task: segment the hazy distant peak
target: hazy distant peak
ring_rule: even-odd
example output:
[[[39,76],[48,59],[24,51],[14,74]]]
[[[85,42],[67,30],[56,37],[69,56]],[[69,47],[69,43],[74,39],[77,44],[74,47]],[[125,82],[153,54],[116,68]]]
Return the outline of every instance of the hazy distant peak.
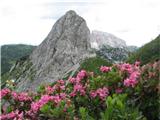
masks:
[[[108,46],[110,46],[114,48],[125,48],[126,46],[126,42],[123,40],[119,38],[114,35],[109,33],[96,30],[93,30],[91,34],[91,44],[92,48],[94,48],[98,49],[102,47],[103,45]]]

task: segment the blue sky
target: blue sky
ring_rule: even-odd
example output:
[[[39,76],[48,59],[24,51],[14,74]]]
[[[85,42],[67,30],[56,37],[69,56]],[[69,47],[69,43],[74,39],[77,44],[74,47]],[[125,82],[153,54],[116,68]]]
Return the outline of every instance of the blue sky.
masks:
[[[160,18],[159,14],[160,8],[160,0],[0,0],[0,45],[7,44],[16,44],[20,43],[36,45],[40,44],[45,38],[51,29],[56,20],[57,20],[69,10],[71,9],[74,10],[81,16],[85,19],[90,30],[97,30],[111,33],[122,39],[124,39],[128,45],[133,45],[140,46],[150,41],[156,37],[160,32]]]

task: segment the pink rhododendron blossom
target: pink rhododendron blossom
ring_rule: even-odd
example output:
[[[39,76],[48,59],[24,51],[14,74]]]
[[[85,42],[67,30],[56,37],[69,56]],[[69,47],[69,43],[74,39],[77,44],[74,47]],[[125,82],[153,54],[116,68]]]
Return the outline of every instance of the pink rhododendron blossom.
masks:
[[[103,66],[101,66],[100,69],[100,71],[105,73],[106,72],[110,71],[111,69],[111,67]]]
[[[51,99],[53,101],[57,104],[60,103],[61,99],[59,95],[54,95],[56,96],[52,96]]]
[[[62,99],[66,98],[67,95],[64,93],[60,93],[60,98],[62,98]]]
[[[33,112],[32,109],[28,111],[26,111],[26,115],[31,117],[32,118],[36,117],[35,116],[35,113],[37,112]],[[38,111],[38,110],[37,109],[37,111]]]
[[[29,95],[28,97],[28,93],[23,93],[25,92],[20,93],[12,92],[11,94],[14,100],[21,101],[19,102],[31,101],[32,99]]]
[[[43,95],[39,101],[39,103],[43,105],[47,103],[48,103],[48,102],[51,98],[51,96],[47,95]]]
[[[128,63],[123,63],[125,64],[122,64],[119,66],[121,71],[127,71],[128,73],[132,73],[133,72],[132,65]]]
[[[71,98],[72,97],[76,96],[76,92],[74,91],[70,93]]]
[[[91,97],[94,98],[97,96],[97,92],[95,91],[91,91],[90,94]]]
[[[80,95],[85,95],[85,91],[84,87],[80,84],[76,84],[75,86],[74,84],[74,92],[80,92]]]
[[[81,84],[78,84],[74,85],[74,91],[79,91],[84,88],[83,87]]]
[[[87,76],[87,72],[85,70],[81,70],[77,75],[77,78],[82,79],[83,79]]]
[[[140,61],[136,61],[135,64],[135,66],[139,66],[140,65]]]
[[[0,120],[23,120],[23,115],[24,113],[23,112],[19,112],[18,110],[14,111],[13,111],[7,114],[0,115]]]
[[[54,92],[54,88],[50,86],[47,86],[45,89],[48,95],[49,94],[50,94]]]
[[[140,75],[141,74],[137,71],[135,71],[131,73],[129,77],[131,79],[137,79]]]
[[[0,99],[7,95],[11,92],[10,89],[6,88],[4,90],[3,88],[0,92]]]
[[[60,87],[61,90],[65,90],[65,86],[63,85],[61,86]]]
[[[15,114],[12,110],[12,112],[6,115],[7,119],[11,119],[16,117],[16,112]]]
[[[63,80],[58,80],[57,82],[62,85],[66,84],[65,83],[65,81]]]
[[[104,100],[106,96],[107,97],[109,93],[108,88],[104,87],[102,88],[100,88],[95,91],[91,91],[90,94],[91,97],[94,98],[97,96],[99,96],[101,100]]]
[[[61,99],[59,95],[51,96],[47,95],[43,95],[39,101],[35,102],[34,101],[31,105],[31,110],[36,113],[42,106],[46,104],[50,101],[52,101],[56,103],[57,105],[61,100]]]
[[[71,84],[72,82],[72,84],[76,82],[76,78],[71,77],[68,79]]]
[[[84,96],[86,93],[84,89],[81,89],[80,91],[80,95]]]
[[[97,89],[97,94],[100,98],[100,99],[104,100],[106,96],[108,96],[109,93],[108,88],[104,87],[103,89],[101,88]]]
[[[19,115],[18,113],[18,118],[23,120],[23,117],[24,113],[22,111]]]
[[[117,93],[122,93],[123,89],[122,88],[118,88],[114,91]]]
[[[31,105],[31,110],[35,113],[39,110],[41,106],[40,106],[39,102],[33,102]]]
[[[134,86],[138,83],[136,79],[128,79],[128,78],[124,80],[124,86],[128,87],[132,86],[130,87],[136,87]]]

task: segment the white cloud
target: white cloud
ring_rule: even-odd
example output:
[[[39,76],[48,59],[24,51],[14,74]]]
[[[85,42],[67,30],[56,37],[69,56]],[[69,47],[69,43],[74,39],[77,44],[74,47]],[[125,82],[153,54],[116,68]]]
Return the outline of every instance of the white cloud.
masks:
[[[91,30],[95,29],[111,33],[125,40],[126,40],[127,44],[140,46],[153,39],[160,33],[160,22],[159,24],[160,18],[159,14],[160,8],[160,0],[102,0],[104,1],[96,0],[69,0],[67,1],[61,0],[6,0],[0,0],[0,35],[1,45],[4,44],[18,43],[35,44],[37,45],[41,43],[45,37],[46,37],[55,21],[60,17],[68,10],[73,9],[79,14],[86,19],[88,25]]]

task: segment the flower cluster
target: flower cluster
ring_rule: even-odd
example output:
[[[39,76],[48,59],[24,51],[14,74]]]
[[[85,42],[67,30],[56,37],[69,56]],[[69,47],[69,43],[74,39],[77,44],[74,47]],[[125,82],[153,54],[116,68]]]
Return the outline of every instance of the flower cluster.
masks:
[[[76,96],[76,93],[80,92],[80,95],[84,96],[85,94],[85,88],[81,85],[83,84],[78,83],[80,84],[76,84],[75,83],[73,92],[70,93],[71,98],[72,97]]]
[[[108,96],[109,92],[108,88],[104,87],[102,88],[100,88],[95,91],[91,91],[90,94],[91,97],[94,98],[98,96],[101,100],[106,100],[104,99]]]
[[[138,82],[137,78],[138,79],[140,75],[139,68],[139,64],[141,63],[137,62],[136,61],[135,65],[131,65],[127,64],[128,67],[127,68],[128,74],[129,72],[129,77],[124,80],[124,86],[128,87],[132,86],[130,87],[135,87],[135,86]]]
[[[9,94],[11,92],[10,89],[6,88],[4,90],[3,88],[0,92],[0,99],[1,99],[5,96]]]
[[[21,102],[32,101],[32,99],[28,94],[28,93],[23,92],[21,93],[17,93],[13,91],[11,94],[14,100]]]
[[[16,92],[6,88],[0,91],[1,98],[6,104],[2,103],[2,115],[0,115],[2,120],[9,120],[13,119],[17,120],[28,119],[38,119],[42,116],[46,119],[59,119],[56,115],[61,114],[60,117],[62,119],[72,119],[80,115],[79,110],[82,106],[83,107],[90,112],[92,112],[91,107],[98,108],[98,109],[93,109],[94,112],[88,114],[93,115],[99,110],[100,110],[102,113],[106,106],[105,100],[114,94],[127,94],[132,96],[133,92],[129,92],[135,89],[136,91],[135,86],[140,85],[143,81],[141,83],[141,79],[142,73],[140,67],[140,62],[137,61],[135,64],[124,63],[124,64],[115,65],[111,66],[113,67],[101,66],[99,70],[100,71],[100,75],[99,72],[95,74],[92,72],[88,72],[84,70],[79,71],[77,74],[72,77],[68,78],[68,80],[58,80],[50,85],[46,85],[39,87],[39,91],[35,94],[30,94],[26,92]],[[147,77],[153,77],[157,74],[154,75],[154,70],[146,71],[144,67],[144,72]],[[67,115],[66,118],[61,117],[64,115]],[[158,68],[154,65],[153,69]],[[72,116],[70,117],[68,118],[68,116]]]
[[[127,71],[128,73],[132,73],[133,72],[132,65],[128,63],[124,63],[124,64],[119,65],[120,70],[123,71]]]
[[[85,70],[81,70],[77,75],[77,80],[79,77],[80,80],[85,78],[87,76],[87,72]]]
[[[15,110],[17,111],[13,111],[7,114],[3,114],[0,116],[0,120],[23,120],[23,115],[24,113],[23,112],[19,112],[19,110]]]
[[[46,94],[49,94],[47,95],[52,94],[54,93],[52,92],[60,91],[58,92],[66,90],[65,89],[65,81],[63,80],[58,80],[54,86],[53,87],[49,86],[46,86],[45,88]]]
[[[104,73],[110,71],[111,69],[111,67],[103,66],[101,66],[100,69],[100,71]]]
[[[42,107],[49,102],[51,102],[55,105],[58,105],[61,101],[62,100],[66,98],[66,94],[64,93],[59,94],[61,95],[56,95],[52,96],[48,95],[44,95],[40,98],[41,99],[35,102],[32,102],[31,105],[31,111],[35,113],[37,113],[41,107]]]

